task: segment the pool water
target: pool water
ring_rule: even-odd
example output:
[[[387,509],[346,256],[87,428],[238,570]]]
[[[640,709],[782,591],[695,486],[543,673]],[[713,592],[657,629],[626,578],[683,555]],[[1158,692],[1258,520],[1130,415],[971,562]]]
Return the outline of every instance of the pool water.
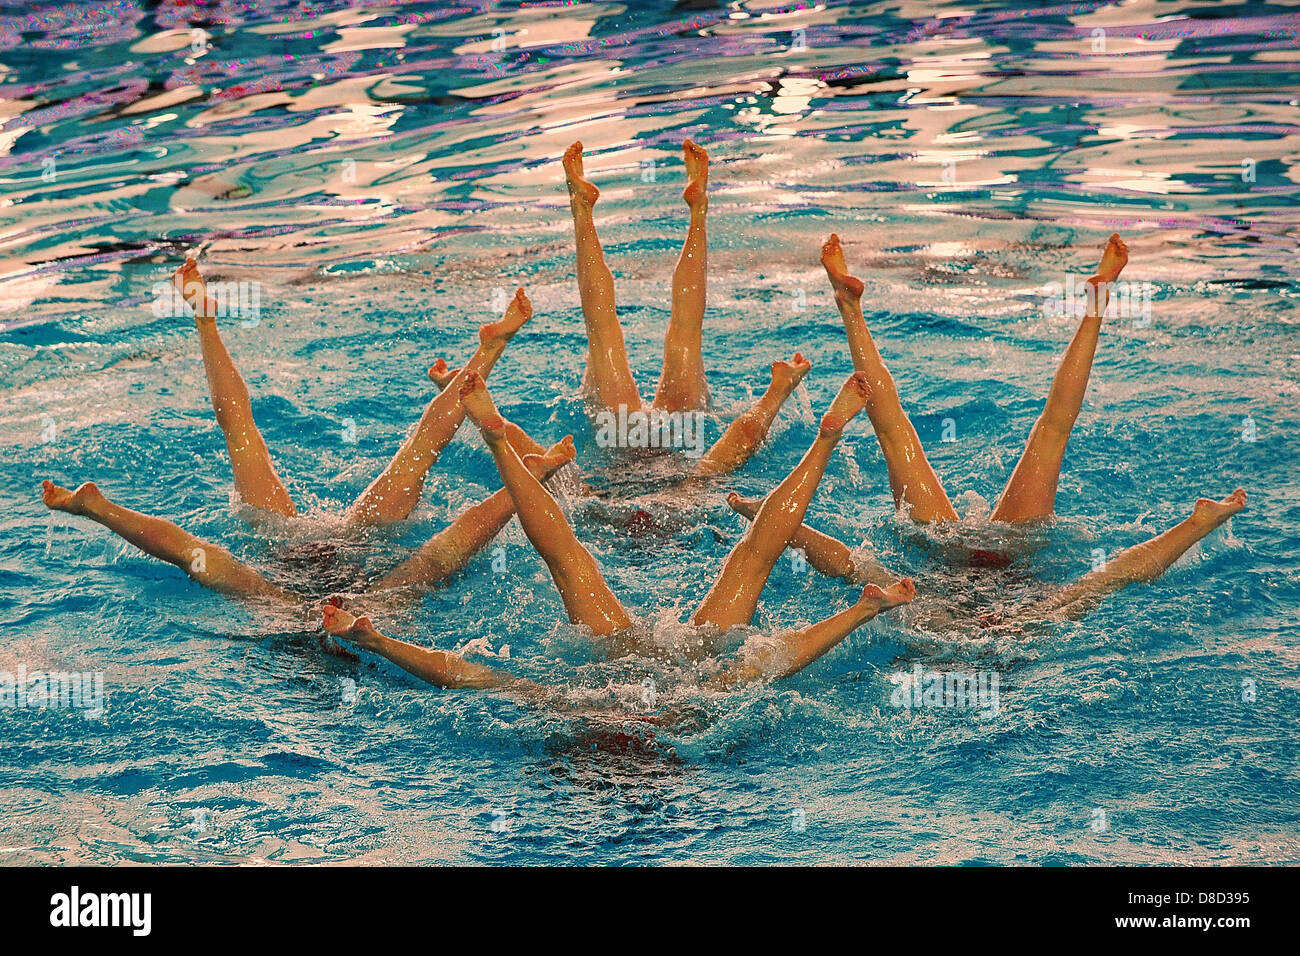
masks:
[[[1152,2],[1030,5],[663,3],[502,6],[472,0],[457,5],[260,2],[252,12],[215,4],[193,25],[182,7],[130,2],[2,8],[0,53],[0,447],[0,670],[102,672],[104,711],[1,708],[0,843],[4,862],[920,863],[1297,862],[1300,481],[1297,477],[1298,11],[1277,5]],[[682,712],[678,726],[647,733],[533,711],[494,694],[432,689],[375,658],[356,664],[320,654],[310,620],[249,608],[205,590],[87,521],[46,512],[38,483],[96,481],[113,500],[169,519],[303,589],[329,590],[277,559],[286,548],[330,541],[375,575],[500,484],[482,439],[465,427],[443,454],[410,521],[357,538],[337,516],[382,468],[433,392],[424,370],[439,355],[458,365],[518,283],[536,307],[490,378],[501,410],[543,442],[576,435],[579,473],[604,496],[580,497],[575,472],[560,477],[565,507],[617,593],[666,651],[607,661],[567,618],[545,568],[515,523],[460,576],[416,603],[374,608],[381,629],[552,684],[585,708]],[[843,236],[873,331],[932,461],[964,519],[956,531],[921,531],[894,515],[882,458],[864,416],[848,429],[806,520],[872,554],[969,617],[1085,574],[1096,561],[1182,520],[1197,497],[1248,489],[1249,507],[1155,583],[1121,591],[1085,618],[1021,639],[971,628],[931,632],[911,611],[882,614],[795,678],[724,694],[701,691],[684,622],[744,528],[722,493],[766,494],[800,458],[851,361],[817,253],[831,230]],[[581,138],[634,371],[646,396],[658,380],[671,274],[685,225],[680,141],[690,135],[711,150],[710,271],[704,350],[715,405],[710,440],[766,386],[769,363],[801,349],[813,368],[755,457],[736,475],[688,494],[673,489],[683,457],[626,459],[596,447],[581,388],[585,347],[560,153]],[[1149,310],[1108,320],[1062,475],[1056,520],[1023,534],[1026,557],[1012,569],[977,574],[942,560],[947,539],[999,540],[986,515],[1015,463],[1075,323],[1044,311],[1048,286],[1088,277],[1111,231],[1129,242],[1127,279],[1150,291]],[[190,319],[154,310],[155,288],[196,247],[210,280],[258,284],[258,321],[226,321],[223,336],[248,382],[257,419],[302,516],[268,532],[251,528],[234,494]],[[729,638],[727,653],[848,607],[857,589],[814,574],[787,554],[774,572],[752,629]],[[917,669],[997,676],[997,708],[898,706],[897,695]],[[640,509],[653,527],[634,535],[618,519]]]

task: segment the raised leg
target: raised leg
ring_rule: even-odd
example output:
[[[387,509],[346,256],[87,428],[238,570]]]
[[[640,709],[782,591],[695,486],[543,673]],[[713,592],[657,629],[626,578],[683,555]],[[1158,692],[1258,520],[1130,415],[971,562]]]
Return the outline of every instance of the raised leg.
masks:
[[[514,500],[504,488],[458,514],[449,526],[436,534],[405,562],[372,585],[371,591],[411,586],[429,587],[440,582],[463,569],[475,554],[492,541],[515,514]],[[571,438],[566,438],[543,454],[521,453],[522,462],[539,481],[545,481],[557,470],[574,458],[575,452]],[[512,441],[511,445],[519,454],[519,446]]]
[[[607,636],[630,627],[632,620],[610,589],[593,557],[574,535],[566,517],[556,501],[524,464],[506,439],[503,419],[497,411],[482,379],[469,371],[459,393],[468,414],[479,427],[498,467],[504,486],[514,501],[519,519],[525,533],[548,567],[572,622],[585,625],[597,636]]]
[[[809,565],[824,576],[843,578],[858,585],[873,584],[884,587],[899,579],[898,575],[871,559],[858,556],[846,545],[832,537],[803,524],[792,534],[788,547],[802,550]],[[732,491],[727,497],[727,502],[732,509],[750,521],[754,519],[763,503],[763,499],[745,499]]]
[[[683,146],[688,183],[682,196],[691,210],[687,235],[673,275],[670,319],[665,339],[664,362],[654,404],[658,408],[668,411],[690,410],[707,406],[709,397],[702,357],[702,325],[706,302],[707,280],[707,192],[708,156],[705,150],[688,139]]]
[[[1102,569],[1088,573],[1076,582],[1063,588],[1053,596],[1014,614],[1013,619],[1019,621],[1047,621],[1079,618],[1092,609],[1107,595],[1132,583],[1151,581],[1159,577],[1187,550],[1244,508],[1247,498],[1244,490],[1238,489],[1221,501],[1203,498],[1197,501],[1192,515],[1171,529],[1150,540],[1131,547],[1108,562]]]
[[[209,296],[195,259],[187,258],[185,263],[174,275],[174,283],[193,310],[214,413],[225,438],[237,492],[245,503],[286,516],[295,516],[296,510],[288,493],[276,472],[266,444],[253,418],[248,390],[219,334],[216,323],[218,303]]]
[[[807,628],[782,634],[776,644],[763,646],[759,651],[730,665],[708,681],[709,685],[728,690],[741,682],[787,677],[803,669],[829,651],[861,625],[883,611],[912,601],[917,593],[911,578],[902,578],[885,588],[870,584],[865,586],[857,602],[851,607]]]
[[[588,382],[596,403],[611,408],[626,406],[629,411],[640,409],[641,401],[628,361],[623,334],[616,312],[613,276],[606,263],[594,224],[593,209],[600,191],[584,177],[582,143],[576,141],[566,152],[563,160],[575,231],[578,284],[589,344],[587,371]]]
[[[348,512],[350,520],[362,525],[382,525],[406,519],[420,499],[428,472],[442,450],[453,437],[464,419],[464,412],[458,400],[458,387],[442,391],[426,408],[419,422],[385,470],[358,498]],[[485,379],[512,337],[532,315],[532,306],[522,288],[518,288],[501,321],[481,326],[479,347],[461,372],[473,371]]]
[[[861,410],[871,395],[866,375],[859,372],[849,377],[823,418],[817,437],[799,464],[765,500],[746,533],[730,553],[717,580],[693,616],[692,624],[711,625],[722,631],[751,621],[758,599],[775,564],[802,522],[804,513],[823,475],[831,454],[849,420]]]
[[[468,661],[456,654],[423,647],[389,637],[378,631],[368,617],[355,617],[349,612],[330,603],[322,607],[323,627],[330,636],[348,641],[363,649],[380,655],[422,680],[444,689],[499,689],[519,698],[531,701],[545,700],[553,695],[539,685],[522,678],[516,678],[487,666]]]
[[[926,456],[918,435],[902,408],[894,381],[878,351],[865,322],[860,302],[864,287],[860,280],[848,274],[842,247],[838,236],[833,233],[822,249],[821,259],[830,279],[838,309],[845,325],[854,367],[868,375],[871,391],[867,412],[886,461],[891,488],[897,507],[907,502],[912,519],[924,523],[957,519],[957,515]]]
[[[1072,428],[1080,411],[1086,391],[1108,297],[1107,286],[1116,280],[1127,262],[1127,248],[1118,235],[1113,233],[1106,245],[1097,274],[1089,280],[1088,309],[1056,372],[1044,409],[1031,431],[1026,447],[991,517],[998,521],[1021,522],[1046,517],[1053,512],[1060,470]]]
[[[522,457],[530,455],[545,455],[548,450],[532,439],[519,425],[507,420],[505,426],[507,439],[516,452]],[[428,376],[441,390],[445,390],[462,370],[449,368],[444,359],[438,358],[429,370]]]
[[[698,462],[695,471],[696,476],[713,476],[732,472],[742,466],[764,440],[783,403],[794,390],[810,368],[810,362],[797,351],[791,362],[777,361],[771,367],[771,382],[767,390],[754,406],[734,420],[715,444]]]
[[[93,482],[85,482],[73,492],[45,480],[43,484],[43,501],[51,509],[89,518],[106,527],[142,551],[176,566],[197,582],[216,591],[236,596],[272,600],[301,606],[302,599],[274,585],[257,572],[237,560],[224,548],[201,540],[168,521],[124,508],[107,500]]]

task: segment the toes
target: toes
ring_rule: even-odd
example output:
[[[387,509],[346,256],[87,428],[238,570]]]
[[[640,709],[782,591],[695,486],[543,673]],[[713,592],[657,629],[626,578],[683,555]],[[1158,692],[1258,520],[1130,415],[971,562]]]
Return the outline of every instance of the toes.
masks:
[[[563,163],[568,174],[580,176],[583,174],[582,164],[583,156],[583,145],[581,141],[576,141],[568,147],[563,158]]]
[[[483,381],[479,373],[472,369],[464,372],[463,381],[459,394],[463,397],[468,395],[482,387]]]

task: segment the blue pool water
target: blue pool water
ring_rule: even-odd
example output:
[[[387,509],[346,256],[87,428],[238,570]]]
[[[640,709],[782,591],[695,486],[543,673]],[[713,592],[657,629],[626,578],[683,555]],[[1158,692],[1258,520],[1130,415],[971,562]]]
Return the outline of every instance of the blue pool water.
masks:
[[[172,4],[4,5],[0,18],[0,620],[0,671],[102,671],[107,698],[102,716],[57,709],[1,709],[0,858],[5,862],[888,862],[892,863],[1297,862],[1298,572],[1297,100],[1296,10],[1278,5],[1171,2],[970,5],[886,4],[366,4],[213,4],[195,26]],[[1181,520],[1197,496],[1248,488],[1249,508],[1156,583],[1120,592],[1086,618],[1025,639],[927,631],[905,613],[880,616],[796,678],[723,696],[699,691],[697,672],[673,658],[602,661],[574,626],[517,524],[503,534],[504,572],[484,552],[463,575],[414,606],[374,611],[387,632],[449,650],[471,641],[510,658],[477,656],[597,707],[641,708],[644,686],[691,719],[636,748],[610,749],[608,734],[483,693],[436,691],[373,659],[354,665],[319,654],[310,626],[210,594],[91,523],[45,511],[38,481],[95,481],[118,502],[170,518],[271,572],[286,543],[343,541],[375,572],[391,566],[499,480],[481,440],[465,428],[444,453],[410,522],[352,541],[336,516],[379,471],[433,392],[423,372],[436,356],[463,362],[501,289],[526,284],[537,311],[492,375],[502,409],[541,440],[576,434],[581,472],[612,496],[564,502],[619,596],[670,647],[742,529],[721,493],[765,494],[803,454],[819,413],[852,366],[816,251],[833,229],[867,288],[868,320],[970,538],[997,537],[984,519],[1021,449],[1073,324],[1043,315],[1044,287],[1090,275],[1105,236],[1120,230],[1132,249],[1127,279],[1152,285],[1151,314],[1108,321],[1062,478],[1057,517],[1015,574],[970,575],[944,568],[929,537],[894,517],[881,457],[866,421],[855,422],[808,513],[811,524],[872,550],[929,594],[987,608],[1087,572],[1097,549],[1108,555]],[[765,385],[769,362],[802,349],[814,368],[760,452],[734,477],[690,496],[669,491],[673,461],[634,466],[596,449],[580,390],[585,345],[559,154],[582,138],[634,371],[646,395],[657,381],[671,272],[684,227],[680,141],[692,135],[712,151],[710,297],[704,347],[716,408],[711,437]],[[237,507],[190,320],[152,314],[153,286],[199,245],[210,278],[261,283],[261,322],[224,328],[270,448],[304,516],[272,536],[253,532]],[[855,590],[782,561],[765,593],[750,641],[847,607]],[[894,674],[917,666],[998,675],[998,712],[893,706]],[[642,508],[661,531],[634,537],[601,518]]]

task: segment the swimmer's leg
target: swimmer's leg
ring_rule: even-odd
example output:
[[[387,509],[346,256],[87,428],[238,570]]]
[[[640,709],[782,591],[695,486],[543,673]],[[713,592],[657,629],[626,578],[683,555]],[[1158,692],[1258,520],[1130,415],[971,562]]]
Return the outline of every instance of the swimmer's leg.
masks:
[[[511,421],[506,420],[505,425],[506,438],[511,446],[526,462],[529,455],[547,456],[548,450],[532,439],[522,428]],[[460,381],[455,378],[460,370],[449,368],[444,360],[439,358],[429,370],[429,378],[441,389],[446,389],[453,380]],[[577,495],[593,495],[590,486],[574,471],[569,477],[568,490]]]
[[[448,388],[428,404],[414,431],[410,434],[386,469],[358,498],[349,510],[349,518],[358,524],[381,525],[403,520],[410,514],[420,499],[429,469],[465,419],[458,398],[458,388]],[[512,337],[532,315],[532,307],[523,289],[519,288],[500,321],[480,327],[480,346],[460,374],[471,370],[485,379]]]
[[[791,537],[788,546],[802,551],[809,565],[825,576],[843,578],[858,585],[873,584],[884,588],[898,580],[899,576],[873,560],[855,554],[846,544],[803,523]],[[732,491],[727,497],[729,507],[752,522],[764,500],[745,499]]]
[[[694,472],[698,476],[713,476],[732,472],[742,466],[764,440],[783,403],[795,389],[810,367],[810,363],[797,351],[791,362],[777,361],[771,366],[771,382],[765,394],[748,410],[733,421],[721,437],[698,462]]]
[[[288,493],[276,472],[264,439],[254,421],[247,387],[222,340],[216,325],[218,302],[209,295],[194,258],[187,258],[185,264],[174,274],[174,283],[194,312],[211,401],[217,421],[224,435],[232,466],[235,486],[240,498],[248,504],[287,516],[295,516],[296,510]]]
[[[616,312],[613,276],[606,263],[594,224],[593,208],[600,191],[584,177],[582,143],[576,141],[566,152],[563,159],[575,231],[578,284],[589,344],[587,372],[595,401],[600,405],[613,408],[623,405],[630,411],[640,409],[641,401],[628,361],[623,334]]]
[[[868,375],[872,394],[867,411],[886,461],[891,488],[897,506],[908,503],[913,520],[925,523],[957,519],[957,515],[927,458],[915,429],[903,410],[894,381],[883,361],[865,322],[860,302],[864,286],[860,280],[848,274],[841,243],[837,235],[833,234],[822,248],[821,259],[832,284],[836,302],[845,326],[854,367]]]
[[[532,701],[543,700],[553,695],[527,679],[516,678],[487,666],[471,662],[456,654],[419,646],[389,637],[378,631],[367,617],[356,618],[346,610],[327,603],[322,608],[323,627],[331,636],[349,641],[361,648],[380,655],[422,680],[441,688],[452,689],[500,689],[517,697]]]
[[[505,438],[504,422],[494,405],[483,381],[474,372],[469,372],[459,394],[468,414],[480,428],[495,461],[506,489],[514,501],[520,522],[528,538],[545,562],[560,593],[571,621],[588,626],[597,636],[607,636],[631,626],[631,618],[610,589],[593,557],[574,535],[566,517],[556,501],[524,464]]]
[[[704,149],[687,139],[683,146],[688,183],[682,195],[690,210],[688,232],[672,278],[671,314],[665,339],[664,362],[654,403],[655,407],[668,411],[696,409],[707,405],[709,396],[702,356],[702,325],[706,302],[707,278],[707,193],[708,155]]]
[[[272,600],[297,606],[303,603],[300,598],[275,586],[256,571],[238,561],[225,548],[201,540],[168,521],[124,508],[107,500],[93,482],[85,482],[73,492],[45,480],[43,484],[43,501],[51,509],[89,518],[106,527],[145,553],[178,567],[200,584],[228,595]]]
[[[789,632],[781,636],[779,646],[765,649],[765,653],[752,659],[739,661],[723,670],[707,682],[711,685],[723,689],[729,689],[739,683],[757,680],[787,677],[801,670],[825,654],[861,625],[883,611],[912,601],[917,592],[911,578],[902,578],[885,588],[870,584],[865,586],[857,602],[851,607],[805,629]]]
[[[822,420],[818,435],[801,461],[765,500],[747,531],[730,553],[717,580],[693,616],[692,624],[712,625],[724,631],[733,626],[749,623],[757,606],[758,599],[775,564],[802,523],[803,516],[848,421],[864,407],[871,394],[866,375],[858,371],[847,380]]]
[[[1053,512],[1060,470],[1071,432],[1085,396],[1100,329],[1108,298],[1107,285],[1116,280],[1127,261],[1127,248],[1118,235],[1113,234],[1107,244],[1096,275],[1088,281],[1090,292],[1087,311],[1057,370],[1043,411],[1032,429],[1025,449],[991,517],[998,521],[1019,522],[1045,517]]]
[[[515,514],[515,506],[509,492],[503,488],[457,515],[450,525],[432,537],[408,560],[372,585],[371,591],[411,586],[430,586],[440,582],[463,569],[475,555],[490,543]],[[522,452],[514,441],[509,442],[531,473],[540,481],[545,481],[557,470],[574,458],[575,452],[571,438],[566,438],[541,455]]]
[[[1149,582],[1159,577],[1187,550],[1244,508],[1247,498],[1245,491],[1238,489],[1221,501],[1202,498],[1197,501],[1192,515],[1176,526],[1152,539],[1129,548],[1108,562],[1104,568],[1089,573],[1076,582],[1061,589],[1056,595],[1014,614],[1014,618],[1021,621],[1074,619],[1086,614],[1107,595],[1134,582]]]

